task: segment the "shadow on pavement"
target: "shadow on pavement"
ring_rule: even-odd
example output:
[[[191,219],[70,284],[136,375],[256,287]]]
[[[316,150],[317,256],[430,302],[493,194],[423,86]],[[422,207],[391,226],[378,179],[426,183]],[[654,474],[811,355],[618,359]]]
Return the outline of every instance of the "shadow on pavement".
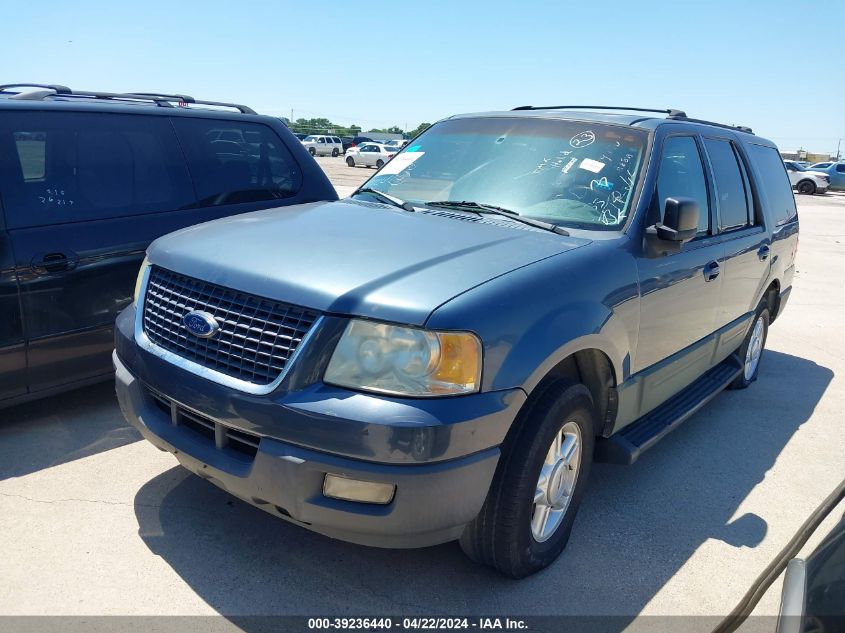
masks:
[[[177,466],[147,483],[136,496],[135,507],[142,540],[177,572],[202,599],[223,615],[368,615],[412,613],[419,615],[525,615],[602,614],[633,618],[707,539],[719,539],[735,547],[756,547],[767,533],[765,517],[747,514],[731,520],[742,501],[764,477],[796,430],[809,418],[834,375],[830,370],[798,357],[767,350],[759,381],[748,390],[721,394],[703,410],[630,467],[597,465],[568,548],[559,561],[544,572],[517,582],[468,561],[455,543],[419,550],[383,550],[344,544],[293,526],[237,500]]]
[[[6,409],[0,410],[0,480],[21,476],[46,468],[86,457],[140,440],[141,436],[124,420],[115,397],[113,380],[100,384]]]

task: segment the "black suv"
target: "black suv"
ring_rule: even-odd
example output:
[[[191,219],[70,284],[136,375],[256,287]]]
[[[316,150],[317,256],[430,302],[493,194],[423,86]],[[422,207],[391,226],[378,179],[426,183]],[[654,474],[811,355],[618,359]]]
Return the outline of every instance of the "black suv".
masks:
[[[308,153],[279,119],[258,115],[247,106],[195,100],[185,95],[122,94],[73,91],[63,86],[16,84],[0,86],[0,365],[0,406],[109,378],[113,371],[111,360],[114,318],[131,301],[134,281],[146,249],[155,238],[187,226],[243,212],[307,202],[338,199],[334,189]]]

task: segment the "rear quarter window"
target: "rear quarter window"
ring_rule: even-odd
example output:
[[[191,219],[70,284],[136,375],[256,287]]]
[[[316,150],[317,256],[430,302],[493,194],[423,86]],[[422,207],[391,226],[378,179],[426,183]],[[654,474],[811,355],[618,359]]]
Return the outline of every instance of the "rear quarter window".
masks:
[[[0,125],[0,191],[9,229],[172,211],[192,205],[195,201],[189,177],[173,131],[167,118],[98,113],[60,112],[5,113]]]
[[[776,148],[747,143],[746,147],[749,157],[753,164],[757,175],[757,183],[762,192],[767,205],[767,213],[776,225],[784,224],[797,218],[797,211],[793,191],[782,160]]]
[[[302,176],[297,164],[282,140],[271,128],[259,123],[199,118],[174,118],[173,123],[187,158],[200,206],[213,206],[253,202],[287,198],[297,194],[302,184]],[[242,142],[221,140],[220,130],[227,136],[236,135]]]

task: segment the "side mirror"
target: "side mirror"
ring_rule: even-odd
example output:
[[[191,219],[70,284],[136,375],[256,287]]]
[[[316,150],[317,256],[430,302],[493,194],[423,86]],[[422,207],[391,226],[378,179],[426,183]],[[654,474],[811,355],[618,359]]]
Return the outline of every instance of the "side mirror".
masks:
[[[677,197],[665,199],[663,221],[646,228],[646,245],[649,256],[655,256],[678,252],[684,243],[694,238],[697,234],[700,210],[697,202],[693,199]]]

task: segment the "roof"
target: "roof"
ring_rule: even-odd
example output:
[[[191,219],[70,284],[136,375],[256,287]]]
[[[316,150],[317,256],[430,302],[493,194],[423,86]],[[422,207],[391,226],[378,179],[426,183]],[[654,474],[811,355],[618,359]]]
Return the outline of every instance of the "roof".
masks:
[[[774,145],[773,143],[755,135],[749,127],[723,124],[689,117],[683,111],[671,109],[659,110],[618,108],[598,106],[569,106],[535,107],[526,106],[510,110],[470,113],[446,117],[450,119],[484,117],[509,117],[555,119],[592,122],[635,127],[653,130],[662,125],[671,124],[685,124],[693,126],[702,132],[709,128],[727,129],[748,140],[754,139],[754,143]],[[656,116],[652,113],[662,113],[668,116]],[[601,108],[600,111],[589,108]]]
[[[39,110],[48,110],[52,109],[130,113],[199,116],[214,116],[227,115],[231,116],[256,115],[255,111],[241,104],[201,100],[182,94],[163,94],[142,92],[126,93],[118,93],[83,91],[75,91],[63,85],[24,84],[0,84],[0,108],[6,109]]]

